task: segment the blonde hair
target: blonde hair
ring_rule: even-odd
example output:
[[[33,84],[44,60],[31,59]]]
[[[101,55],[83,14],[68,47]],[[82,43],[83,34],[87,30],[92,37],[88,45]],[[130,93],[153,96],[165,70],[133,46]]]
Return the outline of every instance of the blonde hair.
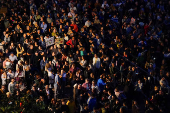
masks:
[[[7,92],[6,95],[8,98],[12,95],[11,94],[10,92]]]
[[[50,64],[48,63],[47,62],[45,67],[48,68],[46,69],[50,68]]]

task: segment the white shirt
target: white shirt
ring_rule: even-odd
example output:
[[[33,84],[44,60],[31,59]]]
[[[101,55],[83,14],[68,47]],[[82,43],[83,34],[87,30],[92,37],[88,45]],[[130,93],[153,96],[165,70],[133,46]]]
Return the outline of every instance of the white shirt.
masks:
[[[16,60],[17,60],[17,59],[16,55],[12,55],[14,56],[10,55],[9,58],[12,62]]]
[[[85,68],[87,61],[86,60],[82,60],[79,62],[83,65],[80,65],[84,68]]]
[[[92,89],[97,91],[98,94],[100,92],[97,85],[92,85],[91,88]]]
[[[104,8],[104,5],[107,7],[109,7],[109,5],[107,4],[101,4],[103,5],[100,7]]]
[[[4,41],[6,42],[10,42],[10,37],[6,38],[8,37],[4,37]]]
[[[47,36],[44,37],[45,42],[46,42],[48,38],[49,40],[50,37],[47,38]]]
[[[53,59],[52,62],[53,65],[56,66],[57,61]]]
[[[11,92],[11,88],[12,86],[15,90],[15,83],[10,82],[8,85],[8,90],[11,94],[12,93],[14,92]]]
[[[30,69],[30,65],[24,65],[23,68],[23,70],[26,70],[28,66]]]
[[[58,74],[56,74],[55,77],[55,83],[58,83],[59,82],[59,78],[60,79]]]
[[[67,42],[69,38],[68,37],[68,36],[65,36],[64,38]]]
[[[16,76],[20,77],[24,77],[24,75],[23,71],[19,73],[17,72],[15,72],[15,77],[18,77]]]
[[[1,75],[2,85],[6,85],[6,76],[3,74]]]
[[[49,100],[50,98],[50,94],[49,89],[46,89],[46,94],[49,96],[47,96]]]
[[[75,7],[70,7],[70,12],[72,10],[77,11],[77,8]]]
[[[14,78],[14,72],[10,73],[9,71],[7,74],[7,77],[11,78]],[[8,79],[9,78],[7,78],[7,79]]]
[[[100,58],[95,58],[94,56],[93,61],[93,66],[97,68],[100,68]]]
[[[87,104],[89,104],[89,102],[91,99],[91,97],[89,97],[87,101]]]
[[[20,91],[24,90],[25,88],[24,84],[22,84],[20,85],[19,83],[19,87]]]
[[[68,15],[69,16],[73,18],[74,20],[75,16],[75,13],[73,13],[69,12]]]
[[[91,23],[90,21],[86,21],[85,24],[86,27],[88,27],[92,24]]]
[[[11,62],[8,62],[8,60],[5,64],[6,68],[11,68]]]
[[[1,49],[4,54],[4,48],[1,42],[0,44],[0,51]]]
[[[49,81],[50,85],[52,83],[54,83],[54,74],[53,76],[52,72],[48,72]]]
[[[112,95],[109,95],[108,98],[109,100],[112,99]]]
[[[116,97],[118,98],[121,93],[123,93],[123,91],[119,91],[117,92],[114,90]]]

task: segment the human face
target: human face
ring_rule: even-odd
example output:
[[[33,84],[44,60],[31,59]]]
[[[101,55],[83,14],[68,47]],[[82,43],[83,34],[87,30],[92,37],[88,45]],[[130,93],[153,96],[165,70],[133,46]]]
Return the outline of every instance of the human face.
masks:
[[[3,86],[0,88],[4,91],[5,90],[5,86]]]
[[[30,49],[33,49],[33,46],[31,44]]]
[[[90,80],[86,79],[86,83],[89,83],[89,81]]]
[[[12,58],[14,55],[12,52],[11,54]]]
[[[15,80],[13,79],[11,81],[13,84]]]

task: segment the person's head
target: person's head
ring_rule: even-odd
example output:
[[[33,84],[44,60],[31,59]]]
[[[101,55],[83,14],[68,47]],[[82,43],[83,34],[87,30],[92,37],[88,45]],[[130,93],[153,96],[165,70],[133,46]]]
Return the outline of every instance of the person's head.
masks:
[[[50,14],[48,14],[48,18],[50,18]]]
[[[35,55],[38,56],[38,52],[36,51],[35,50]]]
[[[84,56],[82,56],[82,60],[85,60]]]
[[[33,45],[30,45],[30,49],[33,49]]]
[[[53,30],[53,31],[55,34],[57,30],[56,29],[55,27]]]
[[[7,39],[9,35],[7,34],[5,34],[5,36]]]
[[[34,38],[32,34],[30,37],[30,39],[33,39]]]
[[[11,54],[12,58],[14,55],[14,53],[12,51]]]
[[[78,49],[76,52],[77,56],[79,53]]]
[[[36,41],[34,44],[37,48],[38,44]]]
[[[43,58],[44,62],[46,59],[44,55]]]
[[[105,4],[107,4],[107,0],[105,0],[104,3]]]
[[[51,100],[51,104],[55,105],[56,103],[55,99],[53,97]]]
[[[13,84],[15,81],[15,79],[12,78],[11,81]]]
[[[36,89],[36,87],[34,86],[32,86],[32,90],[35,91]]]
[[[111,91],[109,89],[108,94],[109,95],[111,95]]]
[[[71,9],[71,13],[74,13],[74,11],[75,10]]]
[[[14,44],[15,43],[11,42],[11,46],[14,46]]]
[[[72,40],[75,40],[75,37],[72,37]]]
[[[68,30],[71,30],[71,27],[68,27]]]
[[[37,47],[39,48],[37,49],[42,50],[42,47],[40,46]]]
[[[81,87],[81,84],[78,84],[77,89],[81,89],[82,85]]]
[[[166,72],[166,76],[169,77],[170,76],[169,72]]]
[[[96,39],[99,39],[99,35],[96,35]]]
[[[16,92],[16,95],[20,95],[20,93],[18,89]]]
[[[149,101],[147,100],[146,99],[145,104],[149,104]]]
[[[5,53],[8,53],[9,52],[7,48],[5,51]]]
[[[1,88],[2,91],[5,91],[5,85],[2,85]]]
[[[72,21],[70,22],[73,24],[76,22]]]
[[[44,100],[43,96],[40,96],[39,99],[39,101],[43,101]]]
[[[47,84],[45,87],[46,90],[50,88],[49,87]]]
[[[50,66],[52,63],[52,61],[49,61]]]
[[[61,101],[62,106],[63,105],[65,105],[66,104],[63,98]]]
[[[154,89],[156,91],[160,90],[159,89],[158,86],[155,86]]]
[[[18,29],[20,27],[18,23],[17,26]]]
[[[63,27],[63,25],[61,23],[59,27],[60,27],[61,30]]]
[[[94,73],[92,71],[90,74],[91,79],[92,78],[94,78]]]
[[[106,85],[106,89],[109,89],[109,85],[107,83]]]
[[[116,104],[119,104],[119,100],[117,98],[116,100]]]
[[[18,47],[21,47],[21,44],[19,42]]]
[[[85,83],[89,83],[89,79],[85,79]]]
[[[75,64],[72,64],[72,68],[75,68]]]
[[[98,19],[97,15],[96,17],[95,15],[95,19]]]
[[[95,85],[95,81],[93,79],[92,84],[94,87]]]
[[[137,105],[137,101],[133,100],[132,103],[133,105]]]
[[[141,82],[140,78],[138,81],[138,84],[142,83]]]
[[[72,54],[69,54],[69,57],[72,58]]]
[[[97,111],[98,111],[96,107],[93,108],[93,113],[97,113]]]
[[[8,71],[10,73],[13,71],[9,68]]]
[[[97,54],[95,54],[94,57],[97,58],[98,58]]]
[[[42,41],[44,40],[43,35],[41,35],[40,38]]]
[[[103,75],[100,75],[100,79],[103,79]]]
[[[39,14],[37,10],[36,13],[37,17]]]
[[[7,98],[10,98],[11,94],[12,93],[8,92],[6,94]]]
[[[122,106],[119,110],[120,113],[124,113],[123,110]]]
[[[4,36],[6,35],[6,31],[3,32]]]
[[[9,58],[7,57],[4,59],[7,61],[9,61]]]
[[[37,33],[40,34],[40,30],[37,30]]]

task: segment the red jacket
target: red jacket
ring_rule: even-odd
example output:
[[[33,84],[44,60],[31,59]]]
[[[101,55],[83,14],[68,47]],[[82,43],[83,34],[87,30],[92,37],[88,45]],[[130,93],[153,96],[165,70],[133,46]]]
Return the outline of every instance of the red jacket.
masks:
[[[144,26],[145,34],[147,34],[149,27],[150,26],[146,25]]]
[[[76,24],[72,24],[69,26],[73,27],[74,31],[77,32],[78,32],[78,26]]]
[[[67,41],[66,44],[68,45],[72,45],[73,49],[74,47],[75,45],[76,47],[76,40],[75,40],[73,45],[73,40],[71,39]]]

